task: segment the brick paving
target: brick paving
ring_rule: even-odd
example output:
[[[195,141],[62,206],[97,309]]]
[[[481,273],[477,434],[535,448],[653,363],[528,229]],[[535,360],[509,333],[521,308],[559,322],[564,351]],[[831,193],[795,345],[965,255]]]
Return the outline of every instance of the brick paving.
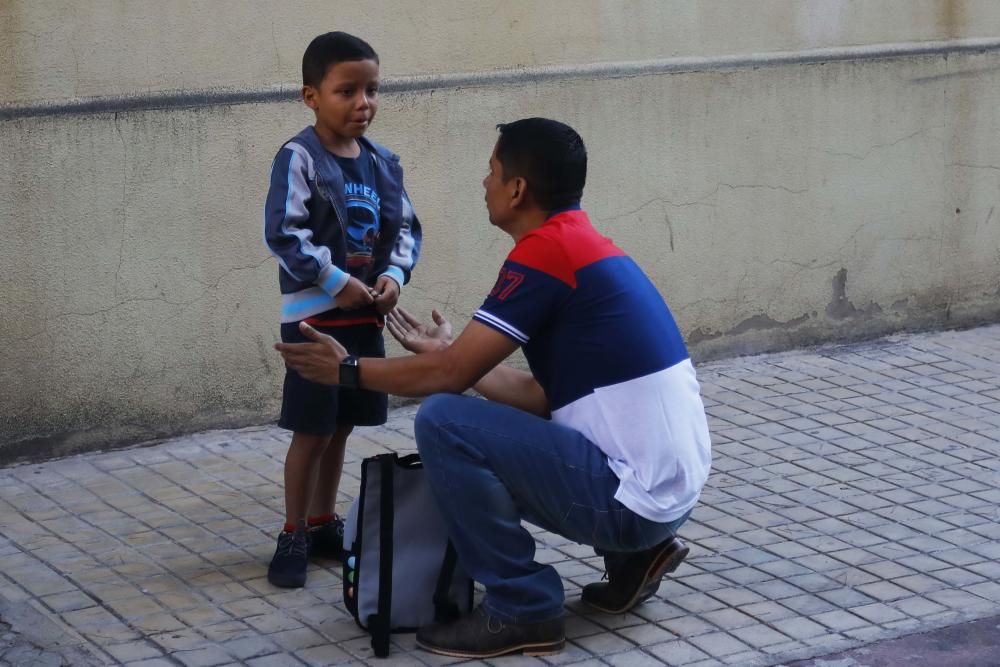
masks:
[[[895,336],[871,342],[725,360],[698,365],[714,443],[714,468],[700,505],[680,534],[692,547],[691,556],[650,601],[628,614],[611,616],[589,611],[579,603],[579,589],[602,576],[601,562],[590,550],[539,530],[538,560],[554,564],[566,581],[567,650],[547,658],[508,657],[488,662],[505,665],[748,665],[777,665],[1000,614],[1000,329],[999,325],[965,331]],[[416,650],[413,635],[396,635],[390,660],[373,659],[368,640],[341,606],[341,577],[337,568],[311,564],[307,588],[289,591],[268,585],[264,573],[282,517],[281,466],[288,438],[275,427],[206,432],[149,446],[0,469],[0,614],[8,624],[21,608],[49,622],[48,646],[19,643],[16,630],[0,623],[0,664],[22,664],[4,654],[27,656],[39,664],[74,664],[78,660],[133,665],[434,665],[458,663]],[[357,488],[360,458],[388,450],[411,451],[414,405],[395,409],[385,427],[358,430],[352,440],[342,488],[341,510]]]

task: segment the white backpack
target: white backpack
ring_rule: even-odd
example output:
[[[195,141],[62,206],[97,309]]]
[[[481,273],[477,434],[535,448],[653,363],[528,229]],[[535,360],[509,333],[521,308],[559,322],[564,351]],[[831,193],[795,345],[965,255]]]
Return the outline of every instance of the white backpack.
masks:
[[[344,541],[345,555],[343,584],[345,605],[360,626],[372,635],[372,647],[377,657],[388,656],[390,632],[414,632],[423,625],[450,620],[473,609],[473,582],[461,569],[424,473],[418,453],[401,457],[393,453],[363,459],[360,490],[345,521]]]

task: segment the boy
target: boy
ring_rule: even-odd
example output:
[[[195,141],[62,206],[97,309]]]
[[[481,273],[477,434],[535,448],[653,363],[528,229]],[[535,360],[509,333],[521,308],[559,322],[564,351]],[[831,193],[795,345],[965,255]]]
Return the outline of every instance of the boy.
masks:
[[[284,145],[274,159],[264,217],[265,242],[280,263],[279,280],[282,295],[281,338],[285,343],[304,340],[297,324],[303,321],[337,339],[352,355],[384,357],[382,326],[419,256],[421,228],[403,187],[403,175],[398,156],[364,137],[378,107],[379,59],[367,42],[339,31],[316,36],[303,54],[303,101],[315,114],[316,122]],[[342,558],[343,521],[333,512],[348,437],[355,425],[379,425],[387,420],[387,395],[312,383],[291,369],[286,369],[279,426],[294,431],[284,467],[286,521],[268,570],[268,580],[276,586],[293,588],[304,586],[308,556]]]

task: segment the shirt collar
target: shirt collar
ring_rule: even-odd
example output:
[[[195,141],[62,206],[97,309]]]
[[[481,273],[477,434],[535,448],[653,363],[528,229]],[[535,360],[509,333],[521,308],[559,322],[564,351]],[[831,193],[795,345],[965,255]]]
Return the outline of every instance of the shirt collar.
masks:
[[[561,207],[553,210],[549,212],[548,217],[551,218],[559,214],[564,212],[581,210],[581,206],[579,200],[566,206]]]

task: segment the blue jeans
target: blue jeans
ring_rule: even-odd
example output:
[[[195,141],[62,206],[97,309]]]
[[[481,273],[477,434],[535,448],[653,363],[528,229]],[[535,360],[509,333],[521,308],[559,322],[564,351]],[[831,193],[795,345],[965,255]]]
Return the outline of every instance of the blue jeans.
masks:
[[[476,398],[441,394],[426,399],[414,420],[416,440],[430,486],[443,515],[463,569],[486,588],[484,605],[491,614],[510,623],[537,622],[563,615],[564,589],[555,568],[535,562],[535,539],[521,524],[521,519],[580,543],[590,545],[607,559],[650,548],[671,537],[688,516],[666,524],[655,523],[636,514],[614,499],[619,483],[600,449],[577,431],[508,406]]]

